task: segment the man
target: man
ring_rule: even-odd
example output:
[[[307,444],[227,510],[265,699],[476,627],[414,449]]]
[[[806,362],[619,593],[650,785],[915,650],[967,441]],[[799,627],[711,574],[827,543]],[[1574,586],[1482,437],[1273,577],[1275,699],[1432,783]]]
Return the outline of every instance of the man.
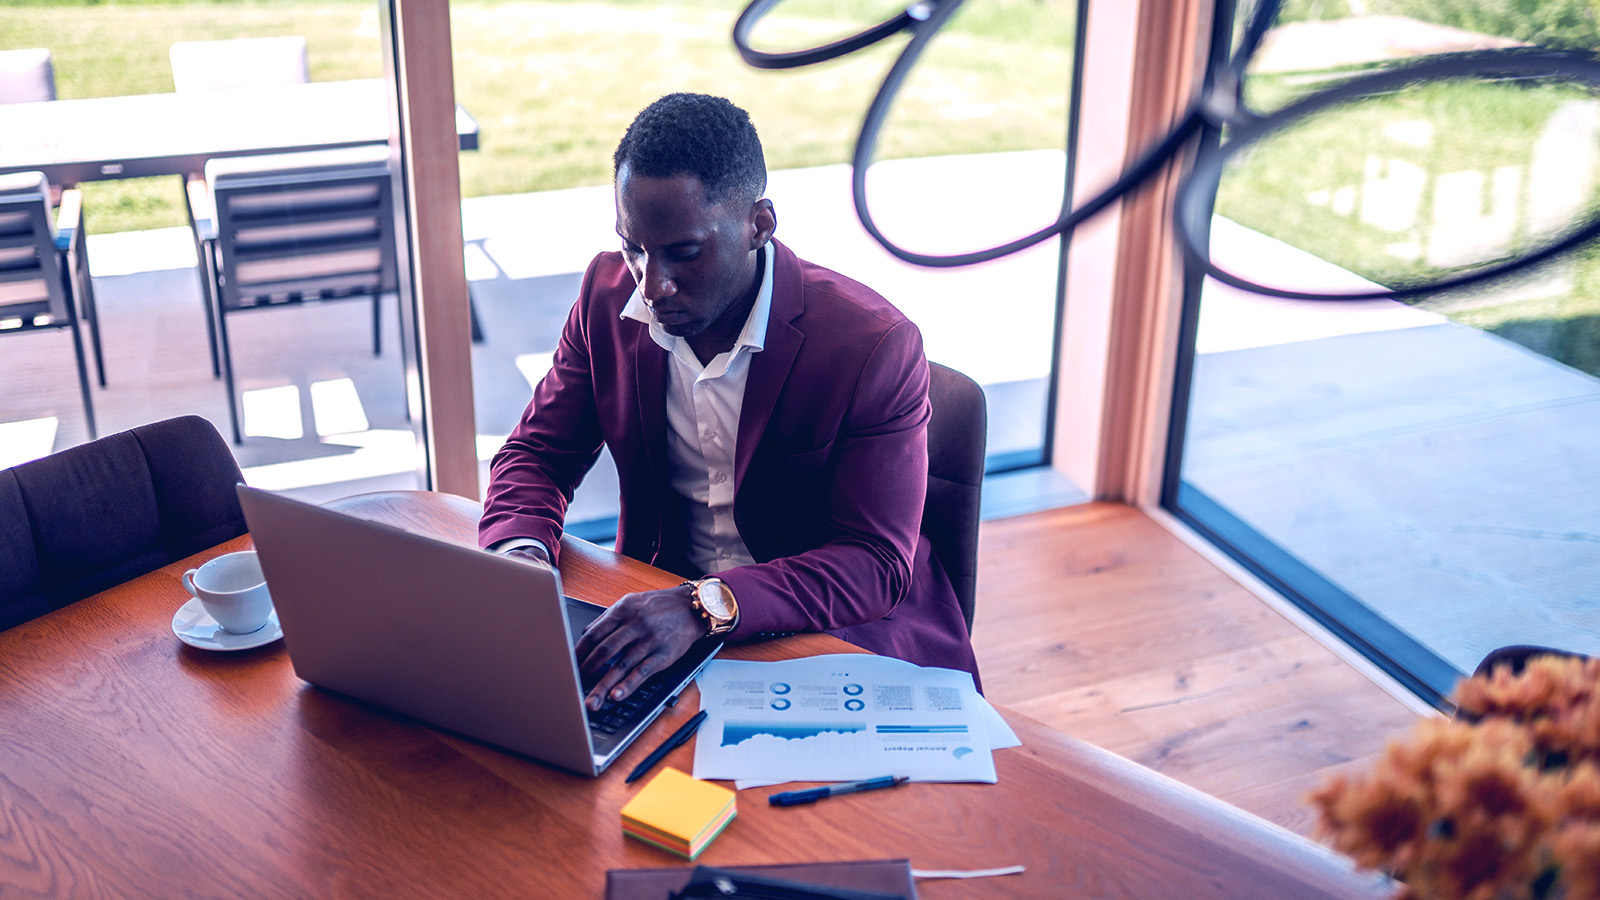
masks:
[[[625,595],[591,626],[575,648],[581,672],[594,683],[585,701],[591,709],[625,697],[710,631],[738,640],[774,633],[822,630],[873,651],[921,663],[977,671],[962,616],[948,579],[918,534],[927,478],[928,370],[918,330],[883,298],[856,282],[802,261],[772,238],[776,225],[760,142],[747,115],[725,99],[672,93],[639,113],[613,155],[618,231],[624,250],[601,254],[591,263],[553,359],[519,425],[494,459],[479,539],[485,547],[554,565],[567,502],[603,446],[609,447],[620,476],[619,552],[691,579],[679,587]]]

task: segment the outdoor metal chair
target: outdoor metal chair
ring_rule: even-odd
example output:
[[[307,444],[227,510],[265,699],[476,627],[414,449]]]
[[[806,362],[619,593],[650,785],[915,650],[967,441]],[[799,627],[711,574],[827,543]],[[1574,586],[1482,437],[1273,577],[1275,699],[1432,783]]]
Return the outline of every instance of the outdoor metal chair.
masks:
[[[100,385],[106,384],[83,230],[81,224],[81,193],[75,189],[62,191],[59,208],[51,209],[51,188],[41,171],[0,175],[0,336],[47,329],[70,329],[87,430],[91,439],[97,434],[80,321],[87,321]]]
[[[56,99],[56,91],[51,53],[48,49],[36,48],[0,51],[0,104],[52,101]]]
[[[386,144],[313,152],[215,159],[206,164],[204,177],[188,181],[189,208],[195,234],[214,360],[219,359],[226,386],[234,443],[242,442],[240,415],[226,317],[242,311],[348,298],[371,298],[373,354],[381,355],[381,297],[398,289],[391,178]]]
[[[307,45],[302,35],[210,41],[175,42],[168,51],[176,92],[183,93],[305,83],[309,81]]]

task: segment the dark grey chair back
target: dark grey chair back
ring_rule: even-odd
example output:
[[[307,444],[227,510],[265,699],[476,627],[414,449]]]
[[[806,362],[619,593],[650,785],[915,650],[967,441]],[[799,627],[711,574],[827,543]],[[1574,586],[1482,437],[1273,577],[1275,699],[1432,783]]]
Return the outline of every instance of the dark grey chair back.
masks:
[[[206,176],[215,210],[220,306],[228,311],[277,303],[354,296],[366,297],[396,291],[397,275],[392,192],[386,145],[309,153],[215,160],[207,165]]]
[[[381,355],[381,298],[398,290],[398,266],[388,145],[380,144],[300,153],[214,159],[206,164],[204,180],[189,181],[190,208],[208,310],[214,371],[225,378],[234,443],[243,441],[226,319],[229,313],[344,298],[371,298],[373,355]]]
[[[92,306],[92,293],[81,225],[81,194],[76,191],[63,191],[64,228],[58,230],[56,211],[52,209],[50,187],[41,171],[0,175],[0,335],[20,334],[41,329],[70,329],[74,347],[80,390],[89,437],[97,436],[88,376],[85,349],[79,327],[80,319],[90,322],[101,386],[105,384],[103,360],[98,354],[98,332]]]
[[[234,488],[243,478],[227,443],[207,419],[188,416],[142,426],[81,445],[0,472],[0,630],[11,627],[246,533],[246,525]]]
[[[986,400],[981,387],[968,376],[936,363],[930,363],[930,420],[928,430],[929,477],[921,533],[926,536],[951,581],[970,634],[975,611],[981,494],[985,465],[987,421]]]

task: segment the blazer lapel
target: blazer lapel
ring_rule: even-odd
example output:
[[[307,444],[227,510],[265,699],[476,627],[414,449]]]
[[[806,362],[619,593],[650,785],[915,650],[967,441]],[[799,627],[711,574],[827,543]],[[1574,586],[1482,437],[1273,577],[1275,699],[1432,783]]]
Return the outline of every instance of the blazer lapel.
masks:
[[[633,354],[635,361],[637,408],[641,432],[641,440],[647,456],[655,484],[664,485],[669,484],[669,470],[667,456],[667,423],[665,413],[665,398],[668,355],[649,335],[648,326],[633,328]]]
[[[772,417],[778,398],[787,380],[806,335],[792,323],[804,312],[799,265],[792,253],[774,241],[776,252],[772,309],[762,352],[753,354],[741,409],[736,449],[735,488],[741,483],[755,449]]]

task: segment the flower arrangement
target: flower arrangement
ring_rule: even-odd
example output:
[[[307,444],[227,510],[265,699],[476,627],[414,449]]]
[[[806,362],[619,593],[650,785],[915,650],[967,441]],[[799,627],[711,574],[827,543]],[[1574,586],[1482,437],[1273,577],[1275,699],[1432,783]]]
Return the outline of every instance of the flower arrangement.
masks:
[[[1463,681],[1457,689],[1457,717],[1421,721],[1409,741],[1392,743],[1368,777],[1335,776],[1309,797],[1319,812],[1319,832],[1363,867],[1384,871],[1401,883],[1398,898],[1425,900],[1589,900],[1600,897],[1600,660],[1546,655],[1532,658],[1518,675],[1507,665]]]

